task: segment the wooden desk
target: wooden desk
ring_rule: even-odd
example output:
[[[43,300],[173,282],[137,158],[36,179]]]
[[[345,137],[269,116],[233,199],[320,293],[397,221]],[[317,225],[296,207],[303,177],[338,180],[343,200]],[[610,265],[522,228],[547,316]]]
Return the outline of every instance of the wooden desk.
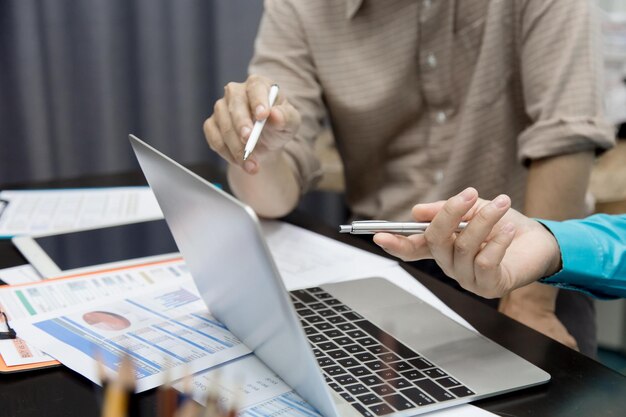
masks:
[[[429,276],[406,264],[404,268],[426,286],[485,335],[552,374],[552,380],[549,384],[477,402],[476,405],[503,416],[626,416],[626,378],[595,361],[572,350],[500,314],[478,301]],[[86,379],[63,366],[46,370],[0,375],[0,416],[41,417],[82,417],[97,416],[99,412],[96,393],[98,388]],[[33,184],[16,184],[13,188],[25,188],[94,186],[135,185],[145,183],[140,173],[128,173],[124,174],[82,178]],[[302,213],[294,213],[284,220],[378,254],[382,252],[367,240],[355,236],[339,235],[335,230]],[[0,268],[19,265],[25,262],[9,241],[0,239]],[[155,416],[156,396],[153,390],[140,395],[141,416]],[[224,176],[209,167],[197,167],[193,170],[204,177],[223,182]]]

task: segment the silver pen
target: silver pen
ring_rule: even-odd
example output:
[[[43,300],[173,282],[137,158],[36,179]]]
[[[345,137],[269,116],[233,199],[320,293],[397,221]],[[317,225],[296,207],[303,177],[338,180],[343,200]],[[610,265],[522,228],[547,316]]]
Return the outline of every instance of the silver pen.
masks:
[[[417,234],[424,233],[430,222],[393,222],[382,220],[368,220],[364,221],[355,221],[348,225],[340,225],[339,231],[340,233],[361,234],[374,234],[379,232],[383,232],[401,234]],[[467,226],[468,222],[461,222],[456,230],[458,233]]]

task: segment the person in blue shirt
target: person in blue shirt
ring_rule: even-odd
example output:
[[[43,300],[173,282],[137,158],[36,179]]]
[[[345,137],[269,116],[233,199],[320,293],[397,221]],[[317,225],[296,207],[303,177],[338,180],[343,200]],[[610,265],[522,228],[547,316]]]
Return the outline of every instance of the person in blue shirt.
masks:
[[[433,258],[446,274],[457,281],[464,288],[486,298],[500,297],[515,289],[537,281],[563,288],[578,290],[599,298],[626,297],[626,215],[594,215],[588,218],[561,222],[530,219],[512,208],[509,196],[501,195],[490,201],[480,199],[475,189],[469,188],[446,201],[413,206],[412,214],[416,221],[432,221],[425,233],[408,236],[378,233],[374,237],[374,242],[391,254],[406,261]],[[454,232],[460,221],[469,221],[469,225],[460,233]]]

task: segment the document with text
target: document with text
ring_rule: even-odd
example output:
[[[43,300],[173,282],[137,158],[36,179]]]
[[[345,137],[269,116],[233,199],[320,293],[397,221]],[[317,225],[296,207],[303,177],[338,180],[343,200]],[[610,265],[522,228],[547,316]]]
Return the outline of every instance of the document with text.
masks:
[[[18,235],[30,235],[59,233],[91,228],[111,226],[119,224],[158,219],[163,217],[155,197],[148,186],[140,187],[122,187],[24,190],[6,190],[0,192],[0,238],[6,238]]]
[[[144,291],[174,282],[181,277],[189,276],[187,268],[181,259],[131,267],[121,270],[101,272],[73,278],[62,278],[17,285],[0,287],[0,309],[6,313],[10,321],[31,317],[81,304],[87,305],[92,302],[99,301]],[[8,367],[38,364],[46,365],[53,359],[18,335],[17,339],[0,341],[0,355]]]
[[[179,379],[189,373],[198,372],[251,353],[235,336],[209,314],[190,277],[185,277],[176,282],[146,294],[124,295],[113,301],[84,304],[43,314],[35,318],[17,320],[13,325],[20,335],[65,365],[96,383],[100,383],[96,363],[100,361],[111,375],[116,371],[124,356],[129,355],[134,360],[137,383],[136,391],[141,392],[158,386],[170,379]]]
[[[0,279],[5,283],[9,285],[14,285],[35,282],[40,281],[44,278],[29,264],[25,264],[14,267],[0,269]]]
[[[369,277],[378,270],[389,266],[397,265],[397,261],[380,256],[290,224],[277,221],[262,221],[262,227],[263,233],[276,264],[287,287],[299,287],[302,283],[311,286],[349,278],[364,277]]]

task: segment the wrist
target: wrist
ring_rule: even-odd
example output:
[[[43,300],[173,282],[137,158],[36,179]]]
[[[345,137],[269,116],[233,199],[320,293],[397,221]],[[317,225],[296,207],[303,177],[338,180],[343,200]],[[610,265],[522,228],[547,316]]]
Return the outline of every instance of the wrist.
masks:
[[[557,288],[537,283],[533,283],[526,286],[516,289],[501,299],[500,308],[510,310],[529,310],[554,312],[556,305],[556,300],[558,293]]]
[[[540,225],[547,244],[547,251],[546,249],[547,257],[546,268],[544,274],[540,278],[544,278],[549,277],[559,272],[562,268],[562,260],[560,247],[558,242],[555,237],[551,231],[546,225],[539,221],[539,225]]]
[[[257,160],[260,167],[270,166],[282,162],[284,155],[284,150],[282,147],[277,149],[267,150],[259,155],[258,154]]]
[[[550,245],[551,248],[550,253],[551,254],[550,259],[550,263],[545,276],[548,277],[553,275],[559,272],[562,268],[562,260],[560,248],[556,239],[551,233],[549,233]]]

